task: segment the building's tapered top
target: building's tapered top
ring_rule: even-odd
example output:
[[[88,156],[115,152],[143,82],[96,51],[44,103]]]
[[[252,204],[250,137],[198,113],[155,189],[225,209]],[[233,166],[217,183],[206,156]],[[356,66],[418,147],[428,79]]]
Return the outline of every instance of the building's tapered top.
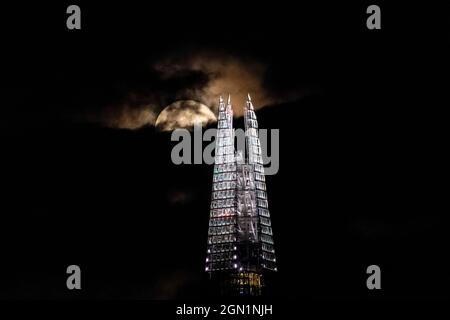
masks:
[[[248,110],[254,110],[254,109],[251,98],[250,94],[248,92],[246,104],[246,108],[248,108]]]
[[[224,100],[222,96],[222,94],[219,98],[219,111],[223,111],[232,112],[231,95],[230,93],[228,96],[227,103],[225,104]],[[245,106],[248,110],[254,110],[254,105],[253,107],[252,99],[249,93],[247,95]]]
[[[219,99],[218,131],[215,149],[215,160],[210,211],[210,218],[205,271],[220,277],[226,272],[233,275],[231,279],[237,274],[241,277],[248,275],[262,277],[262,273],[268,270],[276,271],[276,259],[267,196],[261,147],[258,132],[258,125],[250,94],[247,94],[244,106],[245,148],[236,152],[233,128],[233,113],[230,94],[226,103],[221,95]],[[237,284],[239,290],[243,285]]]
[[[226,111],[227,113],[232,115],[233,113],[231,102],[231,96],[229,93],[226,107]]]
[[[225,106],[224,101],[221,95],[219,98],[219,111],[223,111],[225,110]]]

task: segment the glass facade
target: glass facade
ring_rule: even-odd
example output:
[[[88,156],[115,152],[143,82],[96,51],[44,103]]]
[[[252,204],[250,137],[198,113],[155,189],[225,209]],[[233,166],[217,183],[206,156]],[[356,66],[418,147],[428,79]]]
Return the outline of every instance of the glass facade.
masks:
[[[238,293],[257,295],[261,290],[262,282],[261,278],[264,271],[276,271],[276,262],[273,241],[273,236],[268,205],[264,172],[261,146],[258,134],[258,125],[250,95],[246,102],[244,113],[246,145],[246,149],[235,152],[233,128],[233,113],[230,96],[226,105],[221,97],[219,103],[218,129],[216,139],[215,158],[207,248],[207,253],[205,270],[212,276],[216,274],[229,275],[223,283],[238,285],[234,290]],[[246,284],[246,288],[239,287],[239,283]]]

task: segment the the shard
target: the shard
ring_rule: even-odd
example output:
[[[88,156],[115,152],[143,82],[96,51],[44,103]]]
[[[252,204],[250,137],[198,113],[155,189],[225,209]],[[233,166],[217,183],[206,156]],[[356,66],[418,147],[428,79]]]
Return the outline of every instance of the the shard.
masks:
[[[267,276],[277,270],[270,216],[269,212],[261,146],[258,131],[258,124],[250,95],[248,95],[244,110],[245,134],[245,150],[235,151],[235,143],[233,127],[233,112],[230,95],[226,105],[221,96],[219,102],[218,128],[216,137],[215,160],[207,246],[207,251],[205,271],[209,273],[210,277],[217,285],[222,295],[260,295],[265,292]]]

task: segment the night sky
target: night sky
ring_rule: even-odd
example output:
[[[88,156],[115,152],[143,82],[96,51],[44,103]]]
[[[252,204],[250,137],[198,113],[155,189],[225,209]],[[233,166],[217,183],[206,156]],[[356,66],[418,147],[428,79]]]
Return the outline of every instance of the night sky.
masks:
[[[170,132],[155,129],[156,118],[165,107],[179,100],[194,100],[215,110],[219,93],[232,95],[235,113],[242,113],[244,93],[252,93],[260,128],[280,129],[280,169],[277,175],[266,177],[279,273],[272,295],[285,300],[362,298],[367,299],[448,298],[449,277],[447,206],[442,206],[446,182],[441,167],[445,153],[443,108],[447,105],[438,99],[448,81],[437,76],[444,73],[445,44],[449,38],[429,7],[382,5],[382,30],[366,29],[367,3],[330,5],[320,1],[263,3],[257,2],[185,2],[94,4],[77,0],[82,10],[82,30],[67,31],[65,9],[71,3],[2,5],[1,32],[1,147],[0,239],[2,250],[0,264],[0,299],[206,299],[204,267],[213,166],[172,164]],[[66,290],[66,268],[75,263],[82,269],[82,290],[77,292]],[[382,290],[377,292],[366,290],[366,268],[375,263],[382,269]]]

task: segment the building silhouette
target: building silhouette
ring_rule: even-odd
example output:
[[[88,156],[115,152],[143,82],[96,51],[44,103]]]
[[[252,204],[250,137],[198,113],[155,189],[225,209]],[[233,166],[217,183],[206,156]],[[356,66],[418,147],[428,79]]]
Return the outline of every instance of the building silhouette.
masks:
[[[277,271],[272,230],[267,197],[261,146],[258,134],[258,124],[250,95],[248,95],[244,111],[245,133],[245,150],[234,151],[233,113],[230,95],[226,105],[221,96],[219,100],[218,130],[216,138],[214,171],[208,235],[206,263],[205,270],[208,274],[212,283],[221,295],[240,296],[252,296],[265,295],[267,288],[267,280],[273,272]]]

